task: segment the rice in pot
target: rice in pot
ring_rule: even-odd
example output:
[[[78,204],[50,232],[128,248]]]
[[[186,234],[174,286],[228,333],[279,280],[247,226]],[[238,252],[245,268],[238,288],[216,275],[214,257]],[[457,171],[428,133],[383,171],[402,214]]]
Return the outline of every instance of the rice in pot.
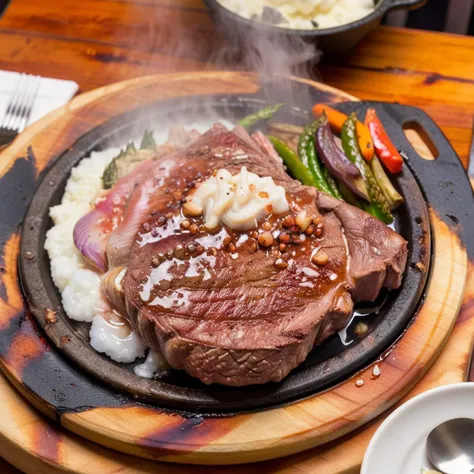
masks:
[[[373,12],[375,8],[374,0],[247,0],[218,0],[224,7],[246,18],[273,24],[277,26],[301,29],[319,29],[330,28],[350,23],[366,16]]]

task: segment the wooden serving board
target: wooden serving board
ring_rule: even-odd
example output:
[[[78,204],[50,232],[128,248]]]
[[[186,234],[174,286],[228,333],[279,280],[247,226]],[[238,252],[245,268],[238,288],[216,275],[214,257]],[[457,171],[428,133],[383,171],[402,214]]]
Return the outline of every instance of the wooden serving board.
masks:
[[[121,454],[99,446],[75,435],[47,419],[36,410],[0,374],[0,399],[4,414],[0,419],[0,456],[27,474],[45,473],[50,474],[89,474],[93,473],[110,474],[184,474],[190,472],[189,466],[172,465]],[[249,474],[271,473],[286,474],[297,472],[303,474],[357,474],[368,443],[382,420],[396,407],[393,407],[363,428],[339,440],[308,451],[281,459],[245,466],[245,472]],[[474,326],[474,314],[472,301],[474,301],[474,267],[470,265],[471,277],[467,288],[465,302],[446,347],[431,368],[419,382],[397,405],[430,388],[466,380],[470,359]],[[192,471],[201,474],[240,474],[243,466],[194,467]],[[9,470],[0,463],[0,472],[7,474],[18,474]]]
[[[434,243],[433,265],[424,301],[414,322],[379,364],[382,374],[376,380],[372,375],[372,366],[332,389],[294,404],[267,411],[224,418],[208,418],[196,421],[138,404],[60,412],[56,405],[45,403],[44,398],[27,385],[22,375],[29,366],[40,367],[42,362],[53,354],[48,342],[44,340],[26,311],[17,279],[18,233],[18,209],[12,209],[10,215],[10,233],[4,232],[0,237],[3,248],[0,288],[0,337],[14,336],[8,350],[0,354],[1,367],[14,386],[35,406],[70,430],[84,437],[120,451],[159,460],[190,463],[224,463],[247,462],[283,456],[317,446],[315,450],[278,461],[267,462],[268,472],[287,472],[296,466],[303,472],[345,472],[359,465],[365,448],[377,422],[350,436],[346,435],[379,415],[402,398],[422,379],[409,396],[433,386],[465,380],[474,332],[474,288],[463,295],[469,263],[465,246],[458,236],[457,216],[450,220],[441,209],[432,208],[430,214]],[[8,172],[29,165],[34,160],[35,174],[40,173],[54,157],[73,144],[80,136],[109,118],[153,100],[185,95],[227,93],[253,93],[259,89],[257,78],[251,74],[210,72],[148,77],[124,82],[84,94],[32,126],[0,155],[0,180],[8,176]],[[8,384],[1,383],[0,396],[10,415],[0,421],[0,434],[6,442],[0,444],[0,455],[29,472],[59,472],[60,468],[70,472],[116,472],[120,466],[128,466],[129,472],[158,472],[160,464],[109,452],[48,422],[26,404]],[[321,100],[337,102],[357,99],[317,83],[310,84],[321,93]],[[429,373],[425,374],[442,350],[456,321],[462,303],[462,311],[455,328],[456,334]],[[185,467],[165,466],[166,472],[187,472]],[[228,467],[207,472],[239,472],[239,468]],[[359,389],[354,383],[360,378],[366,382]]]

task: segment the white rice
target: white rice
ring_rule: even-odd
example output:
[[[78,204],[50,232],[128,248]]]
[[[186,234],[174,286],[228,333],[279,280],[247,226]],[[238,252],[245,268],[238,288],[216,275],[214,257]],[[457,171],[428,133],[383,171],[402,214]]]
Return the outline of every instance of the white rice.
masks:
[[[121,322],[118,317],[114,320],[110,318],[105,318],[100,315],[96,315],[93,319],[90,331],[90,345],[97,351],[105,354],[117,362],[128,363],[133,362],[138,357],[144,357],[146,348],[140,338],[134,331],[130,331],[127,325],[125,326],[123,320]],[[147,374],[150,379],[154,374],[148,372]]]
[[[105,312],[103,308],[104,303],[100,295],[101,274],[91,269],[75,246],[73,240],[73,229],[78,220],[91,210],[91,203],[102,189],[101,177],[107,165],[120,152],[120,148],[110,148],[100,152],[93,152],[90,157],[82,160],[71,172],[61,204],[51,208],[49,213],[55,225],[47,232],[45,246],[51,261],[51,271],[53,280],[61,294],[63,307],[68,317],[76,321],[92,322],[90,333],[90,342],[92,347],[99,352],[107,355],[114,361],[128,363],[145,356],[145,347],[136,333],[132,332],[111,312],[104,318]],[[145,375],[152,376],[149,369]]]
[[[99,296],[100,282],[100,278],[99,274],[91,270],[81,268],[79,263],[74,269],[72,276],[62,293],[62,299],[63,307],[70,318],[79,321],[84,321],[91,322],[95,316],[96,310],[96,306]]]
[[[88,307],[95,304],[97,294],[90,296],[85,287],[73,281],[73,276],[78,270],[82,270],[81,275],[92,279],[97,278],[97,273],[89,269],[87,264],[80,253],[76,248],[73,241],[73,229],[78,220],[91,209],[90,203],[103,187],[101,177],[106,167],[115,156],[121,151],[117,148],[111,148],[101,152],[93,152],[89,158],[85,158],[73,169],[69,178],[61,204],[51,208],[50,213],[54,226],[47,232],[45,246],[51,260],[51,268],[53,280],[62,295],[67,287],[72,284],[78,291],[76,298],[84,301],[84,305]],[[71,318],[80,321],[92,321],[92,316],[76,312],[75,316],[68,314]],[[71,286],[66,295],[68,304],[72,291]],[[91,300],[86,304],[87,299]]]

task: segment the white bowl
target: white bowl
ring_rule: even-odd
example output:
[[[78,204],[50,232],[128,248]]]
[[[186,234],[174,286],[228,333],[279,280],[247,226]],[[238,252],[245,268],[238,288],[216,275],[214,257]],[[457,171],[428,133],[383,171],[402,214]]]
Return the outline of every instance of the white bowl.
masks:
[[[443,422],[456,418],[474,418],[474,383],[457,383],[436,388],[418,395],[401,406],[390,415],[381,425],[372,439],[365,454],[360,474],[419,474],[423,468],[433,469],[429,461],[426,450],[426,440],[431,430]]]

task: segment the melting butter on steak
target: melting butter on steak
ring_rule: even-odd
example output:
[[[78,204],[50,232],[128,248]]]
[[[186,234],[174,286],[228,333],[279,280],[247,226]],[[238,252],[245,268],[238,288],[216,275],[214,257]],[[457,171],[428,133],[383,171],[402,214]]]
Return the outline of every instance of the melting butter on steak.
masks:
[[[120,286],[124,294],[117,297],[116,278],[105,279],[102,290],[111,299],[125,305],[130,322],[148,346],[160,351],[172,367],[183,370],[204,382],[238,386],[279,381],[303,361],[314,346],[345,326],[351,316],[354,301],[375,299],[382,286],[395,289],[400,285],[407,257],[407,243],[403,238],[364,212],[300,184],[285,172],[282,162],[263,135],[256,135],[254,140],[240,126],[231,132],[217,124],[190,146],[158,161],[153,173],[136,188],[129,201],[123,221],[112,234],[107,248],[109,264],[126,266],[127,270]],[[183,214],[183,202],[193,189],[222,167],[234,175],[243,167],[261,177],[271,177],[276,184],[285,188],[290,210],[284,214],[272,214],[255,228],[240,233],[222,225],[211,232],[205,228],[203,216],[188,217]],[[302,215],[304,226],[298,224]]]

